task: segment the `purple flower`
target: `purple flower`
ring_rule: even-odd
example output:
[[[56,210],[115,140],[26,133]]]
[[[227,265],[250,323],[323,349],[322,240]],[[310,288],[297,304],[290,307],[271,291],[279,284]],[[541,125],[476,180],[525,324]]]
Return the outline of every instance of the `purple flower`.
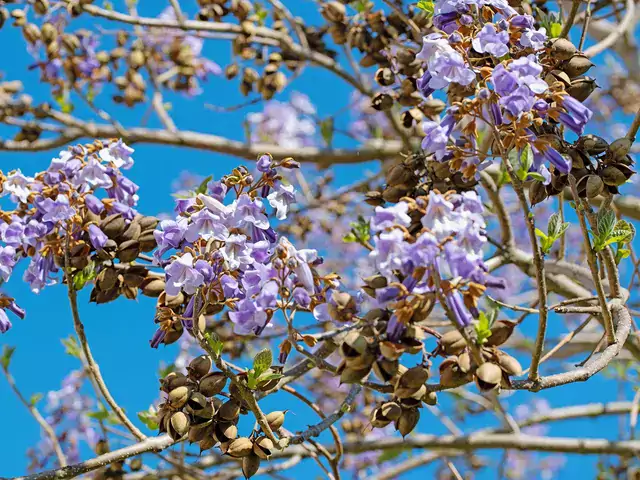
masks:
[[[69,200],[67,196],[59,194],[56,199],[46,198],[37,205],[39,209],[43,214],[42,221],[49,222],[55,223],[64,221],[69,219],[75,215],[75,209],[69,205]]]
[[[480,53],[488,53],[498,58],[502,57],[508,53],[509,34],[505,31],[497,32],[497,31],[494,25],[489,23],[485,25],[472,42],[473,48]]]
[[[277,281],[270,281],[265,283],[256,298],[256,303],[259,307],[264,309],[269,308],[275,308],[277,305],[278,296],[279,292],[279,287]]]
[[[207,183],[207,191],[212,197],[222,203],[227,192],[227,186],[220,181],[211,180],[211,181]]]
[[[507,95],[517,88],[518,82],[517,76],[508,71],[502,63],[495,67],[492,73],[491,80],[494,86],[495,91],[500,95]]]
[[[260,156],[257,161],[257,169],[261,172],[265,173],[270,171],[271,169],[272,159],[270,155],[264,155]]]
[[[454,290],[446,295],[447,303],[455,316],[457,322],[460,327],[466,327],[471,325],[473,318],[464,304],[461,295],[457,290]]]
[[[375,213],[370,223],[371,229],[374,231],[382,231],[395,225],[401,225],[407,227],[411,224],[411,219],[408,215],[408,204],[405,202],[398,202],[397,204],[386,208],[379,206],[375,208]]]
[[[542,28],[538,30],[527,28],[522,34],[520,40],[520,44],[525,47],[529,47],[535,50],[543,49],[547,40],[546,29]]]
[[[206,260],[200,259],[195,262],[194,268],[203,275],[204,281],[206,283],[211,283],[215,277],[215,273],[213,268]]]
[[[393,275],[393,271],[401,269],[405,254],[405,250],[408,244],[404,241],[404,232],[399,229],[394,229],[387,232],[382,232],[379,236],[375,237],[375,249],[371,251],[369,256],[372,260],[378,271],[384,275]]]
[[[529,15],[520,15],[520,14],[512,17],[509,21],[511,26],[517,28],[525,28],[532,29],[534,24],[534,18]]]
[[[453,50],[449,44],[448,40],[440,33],[432,33],[423,37],[423,42],[421,51],[416,56],[416,58],[426,61],[428,63],[433,59],[436,54],[452,52]]]
[[[318,255],[316,250],[310,249],[305,249],[297,250],[286,238],[282,237],[280,240],[279,245],[285,248],[289,256],[289,258],[287,266],[293,270],[298,280],[308,292],[313,293],[314,289],[314,283],[313,274],[310,265],[318,260]]]
[[[240,302],[238,302],[236,311],[229,311],[229,317],[234,325],[234,332],[239,335],[260,334],[266,326],[268,319],[266,312],[259,308],[249,299],[245,299]]]
[[[541,151],[537,149],[534,150],[534,162],[536,158],[542,156],[546,160],[557,168],[561,173],[566,174],[570,172],[572,165],[571,159],[560,154],[557,150],[547,144],[546,146],[542,147]]]
[[[278,183],[275,190],[267,196],[270,206],[276,209],[276,218],[279,220],[284,220],[287,216],[289,205],[296,202],[296,194],[293,185],[283,185],[282,183]]]
[[[417,86],[423,96],[427,98],[435,92],[435,89],[430,87],[429,84],[432,78],[431,74],[427,71],[425,71],[421,78],[417,79]]]
[[[433,58],[429,63],[428,69],[432,77],[429,86],[437,90],[447,87],[451,83],[457,83],[464,86],[471,84],[475,80],[476,75],[466,64],[462,56],[451,48],[451,52],[440,53],[436,53]]]
[[[13,268],[16,263],[16,253],[15,249],[11,246],[6,246],[4,247],[0,246],[0,278],[4,282],[8,281],[12,273]]]
[[[3,309],[0,309],[0,333],[4,334],[5,333],[12,327],[12,324],[8,317],[6,313]]]
[[[107,169],[95,156],[91,156],[84,167],[80,171],[78,176],[75,180],[76,186],[85,183],[94,188],[110,188],[113,184],[111,177],[107,174]]]
[[[85,202],[85,206],[93,213],[96,215],[100,215],[104,210],[104,205],[102,201],[95,196],[91,194],[87,194],[84,198]]]
[[[24,281],[30,284],[31,289],[34,293],[38,293],[46,286],[50,284],[55,283],[55,279],[51,278],[51,274],[57,272],[57,268],[52,255],[43,256],[38,252],[32,259],[23,277]]]
[[[531,92],[527,87],[522,86],[518,88],[509,95],[500,99],[500,105],[504,107],[513,117],[519,118],[524,113],[530,111],[534,103],[535,98]]]
[[[293,292],[292,296],[296,303],[300,306],[304,308],[308,308],[311,302],[311,299],[308,292],[304,288],[296,287]]]
[[[593,112],[582,104],[582,103],[571,96],[567,95],[563,97],[562,105],[566,111],[566,113],[562,112],[559,116],[560,121],[571,130],[578,135],[582,135],[586,123],[591,119]]]
[[[234,225],[240,228],[249,228],[253,226],[263,230],[269,228],[269,222],[267,217],[262,211],[262,202],[259,200],[252,200],[247,194],[243,194],[233,203],[232,207],[234,211],[233,219]]]
[[[19,169],[7,175],[7,177],[3,184],[2,194],[0,196],[11,194],[12,198],[24,203],[28,203],[28,197],[31,192],[30,184],[35,180],[31,177],[24,176]]]
[[[104,233],[97,225],[91,224],[88,228],[89,238],[91,243],[96,250],[102,250],[108,241],[108,237]]]
[[[183,240],[188,226],[188,221],[186,218],[180,217],[176,221],[172,220],[164,220],[160,222],[160,228],[163,230],[154,230],[154,237],[158,246],[157,257],[162,255],[171,248],[177,249]]]
[[[225,246],[222,255],[231,270],[237,269],[242,265],[249,265],[254,262],[251,256],[251,248],[246,242],[247,238],[245,235],[231,234],[225,241]]]
[[[388,340],[395,343],[399,342],[406,329],[406,327],[403,323],[399,321],[398,317],[394,313],[391,317],[387,325],[386,331]]]
[[[106,148],[104,148],[97,153],[103,161],[113,164],[114,167],[120,169],[128,169],[132,167],[134,162],[130,155],[135,151],[126,145],[120,138],[118,141],[112,143]]]
[[[548,86],[545,81],[540,78],[543,68],[537,61],[535,55],[530,55],[518,58],[509,65],[509,70],[515,73],[518,79],[518,85],[526,85],[533,93],[540,94],[546,92],[548,88]]]
[[[216,240],[223,241],[229,236],[229,232],[226,226],[222,223],[222,219],[207,209],[203,209],[191,216],[191,222],[186,231],[185,238],[190,242],[194,242],[200,238],[208,240],[212,238]]]
[[[195,293],[198,287],[202,285],[204,281],[204,277],[202,273],[193,267],[193,257],[190,253],[186,253],[176,259],[164,269],[167,277],[165,290],[168,295],[179,295],[181,288],[186,293],[191,295]]]
[[[24,232],[25,228],[21,221],[20,217],[14,216],[11,223],[9,224],[4,223],[0,224],[0,238],[7,244],[13,247],[17,248],[21,246],[23,242],[24,238]]]
[[[437,160],[441,161],[444,157],[446,153],[446,149],[448,141],[455,124],[455,120],[453,115],[447,114],[444,118],[441,123],[428,120],[423,122],[423,129],[426,136],[422,141],[422,147],[425,152],[429,154],[434,154]]]

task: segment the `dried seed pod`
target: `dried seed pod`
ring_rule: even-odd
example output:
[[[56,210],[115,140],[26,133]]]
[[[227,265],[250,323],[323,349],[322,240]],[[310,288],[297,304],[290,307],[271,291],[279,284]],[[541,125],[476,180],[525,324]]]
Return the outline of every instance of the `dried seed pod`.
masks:
[[[568,60],[572,57],[577,53],[577,48],[568,39],[562,38],[557,38],[552,40],[551,45],[551,57],[563,61]]]
[[[217,442],[216,441],[212,436],[208,436],[203,439],[199,442],[200,452],[201,453],[214,447]]]
[[[116,254],[116,257],[123,263],[128,263],[133,261],[137,258],[141,251],[140,248],[140,243],[136,240],[129,240],[131,241],[126,241],[120,244]]]
[[[378,359],[373,365],[373,370],[376,375],[380,380],[384,382],[389,382],[397,374],[399,365],[397,358],[393,360],[389,359]]]
[[[528,195],[531,205],[533,206],[544,201],[547,198],[548,194],[546,190],[545,185],[541,182],[537,181],[533,181],[530,186]]]
[[[595,65],[583,54],[576,54],[569,59],[563,67],[563,71],[566,72],[569,77],[573,78],[582,75]]]
[[[189,398],[191,393],[191,389],[186,386],[180,386],[171,390],[169,394],[168,400],[170,405],[174,408],[181,408],[185,405]]]
[[[355,370],[357,369],[346,368],[344,362],[342,365],[343,367],[340,371],[340,384],[349,384],[358,383],[362,380],[368,375],[371,370],[371,364],[368,368],[361,369]]]
[[[462,352],[458,357],[458,367],[461,372],[466,374],[472,370],[472,362],[471,355],[467,352]]]
[[[382,67],[376,72],[375,77],[376,82],[382,86],[388,86],[392,85],[395,81],[395,76],[393,72],[390,68],[386,67]]]
[[[266,418],[270,428],[273,430],[277,430],[281,428],[284,424],[286,411],[273,411],[266,415]]]
[[[138,240],[142,230],[140,225],[138,222],[132,221],[124,231],[122,234],[118,236],[117,241],[118,243],[122,243],[126,241]]]
[[[604,183],[609,186],[619,186],[625,183],[627,179],[624,173],[616,166],[607,166],[599,173]]]
[[[378,191],[370,191],[365,194],[365,202],[370,205],[375,207],[376,206],[382,206],[385,202],[385,201],[382,197],[382,193]]]
[[[266,459],[270,457],[272,453],[274,446],[272,441],[266,437],[262,436],[255,439],[253,446],[253,453],[261,459]]]
[[[194,443],[202,441],[206,438],[211,436],[211,432],[213,425],[211,421],[207,421],[206,423],[200,424],[191,425],[189,430],[188,437],[189,442]]]
[[[485,391],[493,390],[499,386],[502,378],[502,371],[498,365],[490,362],[485,362],[477,368],[475,375],[476,383],[480,389],[480,390]]]
[[[346,7],[341,3],[337,1],[331,1],[322,5],[321,14],[328,22],[335,23],[340,23],[344,22],[346,15]]]
[[[420,417],[420,412],[416,407],[411,409],[403,410],[402,414],[395,423],[396,430],[404,437],[410,433],[416,427]]]
[[[202,378],[199,383],[199,391],[207,397],[211,397],[220,393],[225,388],[227,381],[227,377],[221,372],[211,372]]]
[[[400,406],[395,402],[387,402],[380,405],[379,411],[381,416],[392,421],[396,421],[400,416],[402,414],[402,410]]]
[[[170,418],[170,424],[167,430],[172,439],[176,441],[182,438],[188,432],[190,424],[189,420],[186,414],[182,412],[175,412]]]
[[[608,142],[603,138],[596,135],[591,134],[587,134],[579,138],[578,142],[578,146],[589,154],[592,155],[598,155],[602,153],[606,152],[609,147]]]
[[[243,457],[242,462],[242,472],[245,478],[248,479],[255,475],[259,469],[261,460],[257,455],[252,454],[247,456]]]
[[[370,423],[373,428],[384,428],[390,424],[392,420],[384,417],[381,412],[381,408],[376,408],[371,412],[370,419]]]
[[[230,423],[222,422],[218,422],[215,426],[214,433],[215,437],[221,442],[229,442],[237,438],[237,433],[238,433],[236,425]]]
[[[124,231],[126,227],[125,221],[121,214],[113,214],[108,216],[100,223],[99,227],[107,237],[111,239],[115,239],[121,235]]]
[[[487,340],[485,344],[487,346],[500,346],[508,340],[512,334],[517,324],[516,322],[508,320],[498,320],[492,325],[491,330],[491,336]]]
[[[461,352],[465,349],[467,345],[465,340],[460,332],[456,330],[452,330],[445,333],[440,339],[440,344],[447,355],[455,355]]]
[[[211,358],[207,355],[201,355],[192,360],[188,366],[187,369],[189,377],[195,380],[198,380],[205,376],[210,370],[212,366],[212,362]]]
[[[165,282],[163,279],[154,277],[147,277],[142,283],[139,287],[142,292],[145,296],[152,297],[157,297],[164,291],[165,287]]]
[[[440,377],[440,384],[446,387],[454,387],[462,385],[469,381],[469,375],[461,371],[458,364],[458,358],[454,356],[446,358],[440,365],[439,369]]]
[[[436,392],[428,392],[423,396],[422,400],[425,404],[433,406],[437,404],[437,396]]]
[[[632,141],[625,137],[623,137],[616,140],[609,145],[609,149],[615,160],[625,158],[628,154],[630,150],[632,145]]]
[[[570,86],[565,88],[566,92],[571,96],[580,102],[584,102],[598,86],[594,79],[585,75],[584,77],[579,77],[573,80]]]
[[[409,369],[400,376],[396,384],[395,392],[398,397],[403,398],[412,395],[418,389],[425,384],[429,377],[429,369],[419,365]]]
[[[518,376],[522,374],[522,368],[519,362],[513,357],[503,352],[499,352],[497,358],[498,364],[505,373],[510,376]]]
[[[394,101],[393,97],[391,95],[384,93],[378,93],[373,97],[371,105],[373,109],[380,111],[388,110],[393,107]]]
[[[231,399],[223,403],[218,412],[218,416],[222,419],[231,421],[236,419],[240,413],[240,405],[233,399]]]
[[[601,194],[604,190],[604,182],[599,176],[595,175],[590,175],[587,177],[586,190],[585,188],[587,198],[594,198]]]
[[[177,372],[170,372],[165,378],[161,380],[161,390],[167,393],[179,387],[185,386],[189,384],[189,380],[184,374]]]
[[[239,458],[247,456],[251,454],[253,450],[253,444],[249,438],[245,437],[240,437],[230,442],[229,447],[226,454],[235,458]]]

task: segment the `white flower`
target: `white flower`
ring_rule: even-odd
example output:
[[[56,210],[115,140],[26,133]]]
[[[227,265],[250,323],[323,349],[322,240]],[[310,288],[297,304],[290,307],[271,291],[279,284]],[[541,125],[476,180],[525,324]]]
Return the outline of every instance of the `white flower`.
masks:
[[[23,203],[27,203],[29,194],[31,193],[31,189],[29,187],[30,183],[34,181],[34,178],[25,176],[21,173],[20,168],[7,176],[7,178],[3,184],[3,189],[2,196],[9,194],[13,195]]]
[[[276,216],[278,220],[284,220],[287,216],[289,205],[296,202],[296,193],[293,185],[288,185],[278,184],[277,188],[267,196],[269,203],[272,207],[276,209]]]

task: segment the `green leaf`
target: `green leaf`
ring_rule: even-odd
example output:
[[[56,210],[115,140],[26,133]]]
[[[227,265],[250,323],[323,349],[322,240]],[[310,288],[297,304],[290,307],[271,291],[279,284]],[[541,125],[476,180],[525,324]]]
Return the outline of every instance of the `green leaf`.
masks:
[[[480,345],[484,344],[486,341],[492,334],[491,329],[490,331],[491,323],[490,319],[484,312],[480,312],[478,319],[474,326],[477,336],[477,343]]]
[[[82,357],[82,351],[75,337],[70,336],[65,339],[60,340],[65,348],[65,353],[66,353],[79,359],[83,358]]]
[[[151,430],[157,430],[159,426],[157,422],[157,413],[153,407],[151,405],[147,411],[143,411],[136,413],[141,422]]]
[[[44,396],[40,393],[36,393],[31,396],[29,401],[30,405],[35,406],[43,397]]]
[[[216,333],[210,333],[208,332],[203,335],[217,357],[219,357],[224,347],[224,343],[220,339]]]
[[[531,178],[538,181],[543,182],[545,181],[545,178],[540,173],[536,172],[528,172],[527,174],[527,178]]]
[[[207,184],[212,180],[213,176],[210,175],[204,179],[196,189],[195,192],[197,194],[205,194],[207,191]]]
[[[549,34],[551,38],[558,38],[560,35],[562,31],[562,26],[560,23],[554,22],[550,24]]]
[[[85,268],[75,274],[73,278],[73,284],[76,291],[82,290],[87,283],[91,281],[96,277],[95,264],[93,261],[90,261]]]
[[[94,419],[99,421],[103,421],[107,419],[109,417],[109,413],[101,404],[99,410],[92,412],[87,413],[87,416]]]
[[[353,232],[350,232],[344,236],[342,240],[346,243],[354,243],[358,241],[357,237],[356,236]]]
[[[2,366],[3,370],[7,371],[9,367],[12,357],[17,347],[7,346],[9,345],[4,345],[2,350],[2,354],[0,357],[0,365]]]
[[[321,135],[327,147],[331,147],[333,141],[334,133],[334,120],[331,116],[320,123],[320,127]]]
[[[528,143],[527,145],[522,153],[520,158],[522,167],[525,172],[528,172],[531,167],[533,163],[533,152],[531,147]]]
[[[272,380],[282,378],[284,375],[278,373],[272,372],[264,372],[264,373],[257,377],[257,379],[256,379],[258,383],[265,383]]]
[[[269,348],[265,348],[258,353],[254,358],[253,364],[253,368],[255,371],[255,377],[257,378],[268,370],[271,366],[273,362],[273,356],[271,351]]]
[[[604,241],[611,235],[616,224],[616,216],[614,211],[610,209],[600,209],[597,215],[597,233],[599,238]]]
[[[417,6],[420,9],[424,11],[428,14],[428,17],[432,17],[434,13],[434,3],[433,1],[425,0],[419,0]]]

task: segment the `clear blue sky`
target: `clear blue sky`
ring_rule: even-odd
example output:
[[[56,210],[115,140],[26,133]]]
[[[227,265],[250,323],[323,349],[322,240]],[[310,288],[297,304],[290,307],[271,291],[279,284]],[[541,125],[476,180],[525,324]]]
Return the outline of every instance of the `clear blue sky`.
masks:
[[[97,307],[88,303],[88,290],[81,293],[81,313],[94,354],[114,396],[132,417],[158,399],[157,369],[160,360],[170,360],[177,350],[176,346],[152,350],[147,346],[154,329],[153,321],[154,300],[142,297],[136,302],[121,300]],[[78,367],[77,360],[65,354],[60,340],[74,333],[64,286],[49,287],[36,297],[16,274],[7,287],[7,292],[16,297],[28,313],[26,320],[14,322],[14,328],[0,338],[0,343],[17,346],[11,369],[25,395],[58,389],[62,379],[69,371]],[[237,165],[236,159],[213,153],[167,147],[135,145],[136,164],[130,172],[131,179],[140,185],[140,211],[151,214],[172,210],[171,183],[183,171],[219,177]],[[236,82],[214,79],[204,86],[204,94],[195,98],[167,97],[175,106],[171,112],[176,123],[181,128],[207,132],[238,139],[243,138],[242,121],[247,111],[225,114],[205,110],[202,104],[231,105],[238,101]],[[0,477],[26,473],[27,461],[25,452],[40,436],[39,427],[9,390],[4,378],[0,378],[0,403],[3,413],[3,434],[0,438]],[[48,99],[47,86],[39,86],[37,71],[26,71],[31,61],[18,30],[6,25],[0,35],[4,47],[2,68],[7,79],[23,79],[28,92],[38,100]],[[289,88],[307,93],[323,115],[336,111],[348,101],[350,88],[320,69],[310,69]],[[597,377],[586,383],[557,389],[544,395],[554,407],[597,401],[616,400],[618,393],[614,384]],[[551,428],[551,433],[573,436],[615,437],[619,425],[613,416],[597,422],[586,420]],[[1,153],[0,169],[6,171],[17,167],[30,174],[46,167],[56,151],[32,154]],[[593,477],[596,458],[572,456],[561,473],[575,477]],[[129,110],[109,107],[111,113],[125,125],[136,125],[142,117],[143,109]],[[220,42],[207,47],[207,57],[224,65],[229,57],[229,44]],[[285,1],[298,15],[316,19],[314,3],[305,0]],[[338,169],[337,182],[344,185],[357,178],[365,170],[364,166]],[[421,433],[444,432],[438,421],[425,410],[420,428]],[[519,392],[504,400],[509,407],[531,401],[534,394]],[[142,14],[153,15],[164,2],[143,0],[140,10]],[[291,429],[300,428],[316,420],[301,414],[292,419]],[[467,426],[485,426],[496,422],[484,416],[467,422]],[[290,401],[281,395],[265,401],[266,409]],[[416,471],[402,478],[430,478],[434,469]],[[315,476],[318,472],[316,464],[308,463],[309,471],[296,470],[297,474],[307,473]],[[563,328],[558,320],[551,327],[553,333],[563,332]],[[444,409],[452,405],[447,395],[442,395]],[[480,478],[494,478],[493,469]],[[152,115],[150,126],[158,126]],[[500,457],[489,455],[496,462]]]

